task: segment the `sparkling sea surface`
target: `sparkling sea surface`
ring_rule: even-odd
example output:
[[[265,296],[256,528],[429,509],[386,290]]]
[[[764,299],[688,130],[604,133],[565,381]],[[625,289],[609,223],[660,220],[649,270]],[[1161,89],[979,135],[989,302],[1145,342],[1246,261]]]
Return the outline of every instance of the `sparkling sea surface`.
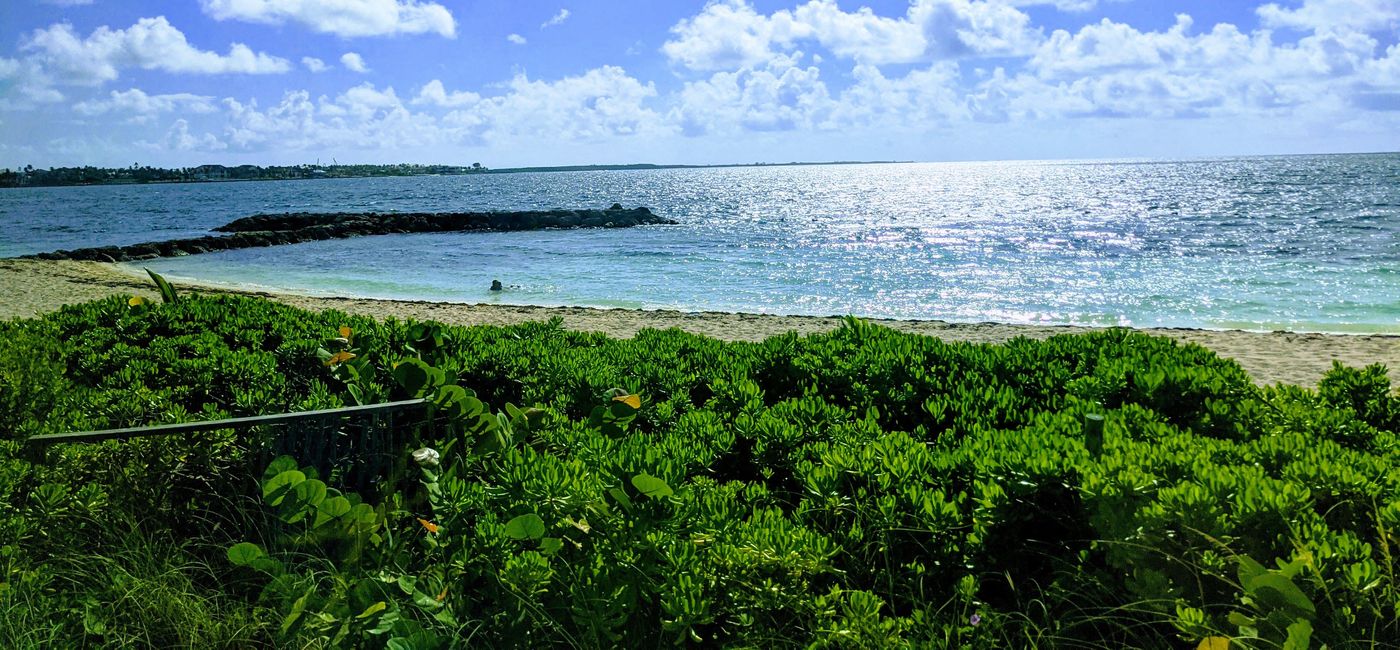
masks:
[[[0,257],[72,248],[198,236],[227,221],[261,212],[514,210],[644,205],[682,225],[627,229],[382,236],[223,252],[140,263],[175,280],[190,279],[300,293],[465,302],[908,318],[1043,324],[1074,324],[1400,333],[1400,153],[1153,161],[933,163],[726,168],[13,189],[0,192]],[[495,295],[486,288],[499,277],[510,289]]]

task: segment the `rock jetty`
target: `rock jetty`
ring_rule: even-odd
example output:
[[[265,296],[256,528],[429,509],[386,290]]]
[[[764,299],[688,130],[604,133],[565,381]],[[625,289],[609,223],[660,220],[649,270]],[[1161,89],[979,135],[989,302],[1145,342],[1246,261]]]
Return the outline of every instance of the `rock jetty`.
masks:
[[[33,259],[126,262],[244,248],[291,244],[313,241],[376,235],[435,232],[485,232],[588,228],[620,228],[644,225],[669,225],[677,222],[656,215],[645,207],[626,209],[616,203],[608,209],[442,213],[305,213],[261,214],[239,219],[213,230],[225,234],[138,244],[65,250],[26,256]]]

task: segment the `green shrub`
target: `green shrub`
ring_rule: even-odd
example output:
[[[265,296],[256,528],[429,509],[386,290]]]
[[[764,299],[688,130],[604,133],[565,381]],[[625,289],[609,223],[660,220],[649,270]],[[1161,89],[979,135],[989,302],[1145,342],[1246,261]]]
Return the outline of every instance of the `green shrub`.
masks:
[[[358,494],[292,459],[279,459],[265,475],[254,441],[226,432],[188,441],[134,441],[52,451],[42,466],[7,455],[3,531],[20,573],[38,570],[91,531],[53,537],[43,522],[90,501],[79,486],[101,486],[103,509],[218,522],[197,533],[190,552],[224,568],[217,587],[245,609],[228,619],[222,595],[205,620],[257,621],[254,643],[378,647],[679,645],[749,647],[1193,647],[1207,637],[1230,638],[1234,648],[1278,647],[1289,640],[1336,648],[1394,647],[1400,636],[1400,594],[1393,551],[1400,546],[1400,406],[1382,367],[1334,368],[1317,388],[1256,387],[1238,365],[1199,347],[1122,329],[989,346],[946,342],[851,321],[831,334],[730,344],[676,331],[645,330],[629,341],[564,330],[557,321],[510,327],[457,327],[312,313],[252,298],[184,296],[167,304],[87,303],[32,321],[0,325],[0,399],[12,404],[7,435],[224,417],[423,396],[441,426],[406,431],[402,460],[374,493]],[[421,444],[440,451],[440,463],[419,468],[408,456]],[[1089,415],[1103,416],[1101,444],[1085,437]]]

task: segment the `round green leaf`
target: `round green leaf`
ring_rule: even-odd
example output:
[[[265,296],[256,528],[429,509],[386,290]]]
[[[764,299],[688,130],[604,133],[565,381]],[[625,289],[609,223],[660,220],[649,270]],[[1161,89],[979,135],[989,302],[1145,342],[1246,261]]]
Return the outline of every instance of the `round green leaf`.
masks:
[[[313,525],[318,527],[332,521],[337,520],[349,513],[352,508],[350,501],[345,496],[334,496],[323,501],[318,505],[316,517]]]
[[[531,513],[513,518],[505,525],[505,534],[509,537],[516,540],[539,539],[543,537],[546,531],[545,523],[538,515]]]
[[[263,489],[263,495],[269,504],[275,506],[280,504],[288,492],[298,484],[307,480],[304,473],[298,470],[287,470],[278,474],[264,484]]]
[[[293,488],[297,499],[302,503],[309,506],[317,506],[324,501],[327,493],[327,486],[321,480],[310,479],[297,484]]]
[[[227,555],[229,562],[236,566],[249,566],[255,561],[265,556],[264,552],[258,545],[247,542],[243,542],[234,545],[227,550]]]

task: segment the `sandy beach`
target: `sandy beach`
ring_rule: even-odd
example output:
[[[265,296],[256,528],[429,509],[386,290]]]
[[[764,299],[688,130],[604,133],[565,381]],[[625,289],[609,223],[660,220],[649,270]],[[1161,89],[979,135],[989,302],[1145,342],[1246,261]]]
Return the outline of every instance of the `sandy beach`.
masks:
[[[732,313],[487,305],[276,294],[181,282],[178,287],[203,291],[257,295],[311,310],[331,309],[377,317],[428,319],[460,325],[502,325],[560,317],[569,329],[600,332],[617,337],[630,337],[643,328],[674,328],[726,340],[759,340],[791,330],[803,334],[828,331],[840,325],[840,318]],[[1151,333],[1202,345],[1236,361],[1260,384],[1286,383],[1313,386],[1335,360],[1354,367],[1380,362],[1391,368],[1400,368],[1400,336],[1230,331],[1187,329],[1144,329]],[[32,317],[71,304],[116,295],[156,296],[150,280],[125,267],[106,263],[23,260],[0,260],[0,319]],[[1057,334],[1091,331],[1086,327],[1017,325],[994,323],[954,323],[935,321],[873,320],[882,325],[952,341],[999,342],[1018,337],[1044,338]]]

